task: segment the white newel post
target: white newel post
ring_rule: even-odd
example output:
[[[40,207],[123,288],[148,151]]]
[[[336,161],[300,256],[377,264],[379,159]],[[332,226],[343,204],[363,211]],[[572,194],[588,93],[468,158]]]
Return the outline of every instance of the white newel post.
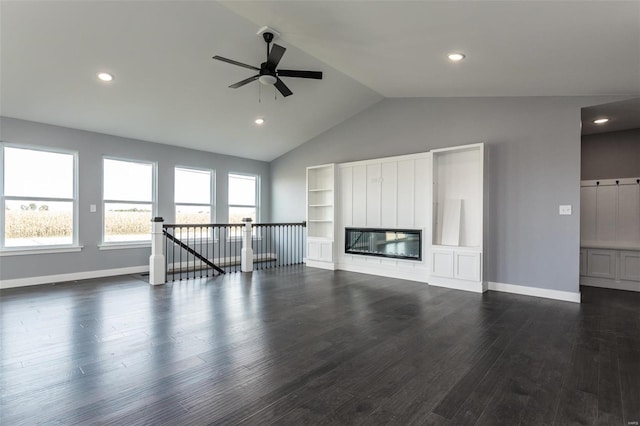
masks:
[[[149,261],[149,266],[150,270],[149,277],[149,283],[152,285],[157,285],[164,284],[166,280],[165,261],[165,256],[163,252],[163,223],[164,221],[162,217],[156,217],[152,219],[152,240],[151,255]]]
[[[253,261],[252,238],[252,227],[250,218],[246,218],[242,220],[245,222],[245,226],[243,229],[242,243],[241,256],[241,272],[251,272],[253,269]]]

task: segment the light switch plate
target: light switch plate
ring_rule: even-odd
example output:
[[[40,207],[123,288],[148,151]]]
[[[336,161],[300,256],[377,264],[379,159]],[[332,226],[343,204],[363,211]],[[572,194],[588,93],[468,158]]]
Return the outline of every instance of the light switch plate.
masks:
[[[571,215],[572,213],[572,206],[570,205],[560,205],[559,208],[559,215]]]
[[[94,213],[95,212],[97,211],[97,208],[95,204],[91,204],[90,207],[90,212]]]

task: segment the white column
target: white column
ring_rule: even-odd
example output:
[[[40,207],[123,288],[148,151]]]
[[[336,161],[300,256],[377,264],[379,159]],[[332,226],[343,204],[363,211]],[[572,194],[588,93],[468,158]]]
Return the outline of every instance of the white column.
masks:
[[[252,232],[251,219],[243,219],[245,226],[243,230],[242,244],[241,255],[241,272],[251,272],[253,269],[253,261],[252,238]]]
[[[165,256],[163,252],[164,245],[163,242],[163,223],[164,221],[162,217],[156,217],[152,219],[152,249],[149,264],[150,271],[149,276],[149,283],[152,285],[157,285],[164,284],[166,280],[165,261]]]

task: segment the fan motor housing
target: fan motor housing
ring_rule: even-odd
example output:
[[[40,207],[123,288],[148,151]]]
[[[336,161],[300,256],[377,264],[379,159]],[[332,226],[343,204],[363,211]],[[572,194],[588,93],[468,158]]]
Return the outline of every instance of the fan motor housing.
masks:
[[[269,26],[265,26],[260,28],[256,34],[257,36],[262,37],[266,40],[264,33],[270,33],[271,35],[271,41],[275,40],[280,37],[280,33],[272,28],[268,27]]]

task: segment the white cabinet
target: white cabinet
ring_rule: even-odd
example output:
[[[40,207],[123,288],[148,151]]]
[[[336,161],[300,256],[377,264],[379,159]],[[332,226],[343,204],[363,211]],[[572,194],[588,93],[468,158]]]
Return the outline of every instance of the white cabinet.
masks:
[[[306,198],[307,222],[307,265],[312,266],[333,269],[334,257],[333,253],[334,231],[335,187],[335,169],[333,164],[307,167],[307,194]]]
[[[433,249],[431,252],[431,266],[432,264],[431,274],[436,276],[448,278],[454,278],[454,255],[453,251],[449,250]]]
[[[481,257],[480,253],[474,252],[463,252],[457,251],[455,254],[454,278],[463,280],[476,281],[480,281],[481,269]]]
[[[581,248],[581,259],[580,284],[584,285],[625,290],[634,291],[640,291],[640,246],[631,245],[616,247],[612,244],[595,244],[594,247]]]
[[[329,240],[321,239],[309,238],[307,241],[307,259],[325,262],[333,262],[333,242]]]
[[[587,263],[587,276],[611,279],[616,279],[616,251],[612,250],[603,250],[592,249],[588,250]]]
[[[483,281],[482,266],[484,238],[483,226],[485,205],[484,200],[484,144],[475,144],[449,148],[432,150],[433,193],[432,206],[433,227],[431,251],[431,276],[430,284],[479,292],[485,291],[486,287]]]
[[[623,280],[640,281],[640,251],[620,251],[620,278]]]

